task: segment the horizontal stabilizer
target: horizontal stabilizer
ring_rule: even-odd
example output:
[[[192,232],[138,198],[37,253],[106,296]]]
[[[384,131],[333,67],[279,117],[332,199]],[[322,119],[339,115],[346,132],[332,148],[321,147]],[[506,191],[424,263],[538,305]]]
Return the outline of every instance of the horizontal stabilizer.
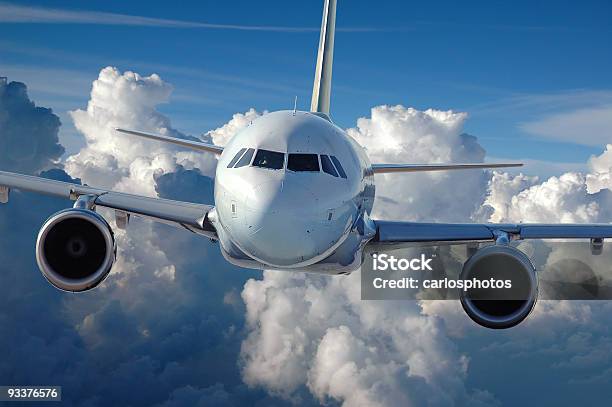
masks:
[[[170,143],[178,145],[200,151],[211,152],[217,154],[221,154],[223,151],[223,147],[217,146],[216,145],[202,142],[183,139],[141,132],[140,131],[128,130],[119,128],[115,128],[116,131],[123,133],[137,136],[149,139]]]
[[[521,163],[478,163],[474,164],[470,163],[471,164],[372,164],[373,173],[413,172],[437,171],[452,170],[483,169],[496,168],[519,167],[524,165]]]

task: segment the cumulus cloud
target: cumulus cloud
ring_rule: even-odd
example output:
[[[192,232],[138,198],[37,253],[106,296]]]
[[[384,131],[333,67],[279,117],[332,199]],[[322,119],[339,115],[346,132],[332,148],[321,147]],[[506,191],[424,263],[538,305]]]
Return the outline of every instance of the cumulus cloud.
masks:
[[[322,402],[333,399],[347,406],[378,405],[419,405],[427,401],[433,405],[449,404],[453,399],[461,405],[495,400],[485,392],[466,390],[463,382],[469,362],[442,333],[444,329],[435,318],[422,316],[417,302],[361,301],[359,273],[341,279],[283,272],[266,271],[263,280],[249,280],[242,293],[247,309],[247,321],[250,332],[242,346],[243,378],[250,386],[263,386],[273,393],[289,399],[297,395],[304,384]]]
[[[50,109],[36,106],[34,102],[29,99],[25,84],[18,82],[6,82],[0,79],[0,170],[21,172],[32,174],[56,166],[60,157],[64,153],[64,149],[58,142],[58,132],[60,125],[60,120]]]
[[[589,162],[591,173],[587,174],[587,188],[589,193],[596,193],[604,189],[612,190],[612,144],[607,144],[604,152],[599,156],[592,156]]]
[[[483,221],[498,222],[502,222],[512,217],[510,213],[512,197],[520,192],[537,183],[538,177],[531,177],[521,174],[514,176],[504,172],[495,171],[489,181],[488,188],[488,193],[483,205],[478,211],[478,218]]]
[[[543,137],[574,143],[581,144],[599,146],[609,142],[612,136],[611,132],[612,124],[612,106],[607,105],[580,109],[574,111],[554,114],[535,121],[522,124],[521,128],[528,133]]]
[[[252,108],[244,113],[236,113],[229,122],[214,130],[209,131],[207,134],[216,145],[226,145],[229,141],[237,132],[246,127],[255,119],[262,115]]]
[[[506,175],[496,175],[490,180],[489,187],[490,193],[485,203],[495,209],[489,220],[504,222],[511,222],[552,223],[582,223],[603,221],[600,216],[600,204],[595,196],[588,194],[585,175],[580,173],[566,173],[558,177],[552,177],[540,184],[532,185],[524,189],[516,190],[516,186],[527,186],[529,181],[522,175],[514,177]],[[507,193],[500,193],[500,189]],[[514,190],[515,194],[509,194]]]
[[[348,134],[365,147],[372,162],[387,163],[400,163],[483,162],[486,153],[473,136],[463,133],[462,129],[468,115],[451,111],[440,111],[431,109],[423,111],[399,106],[379,106],[372,109],[370,118],[358,118],[356,127],[348,129]],[[487,183],[487,174],[481,171],[438,172],[415,174],[408,176],[393,174],[377,175],[377,196],[388,199],[377,199],[373,217],[404,220],[431,220],[464,221],[470,218],[475,209],[482,203]]]
[[[168,102],[172,87],[155,74],[145,77],[133,72],[119,72],[116,68],[108,67],[101,70],[98,79],[93,82],[90,99],[86,110],[77,110],[70,112],[76,128],[83,134],[87,142],[87,146],[66,160],[66,170],[90,184],[122,191],[155,196],[154,177],[172,171],[179,165],[189,168],[199,168],[207,174],[213,175],[216,161],[214,156],[191,151],[184,151],[165,143],[154,142],[116,132],[114,128],[119,127],[138,130],[176,137],[194,139],[183,134],[172,127],[169,119],[156,110],[157,105]]]

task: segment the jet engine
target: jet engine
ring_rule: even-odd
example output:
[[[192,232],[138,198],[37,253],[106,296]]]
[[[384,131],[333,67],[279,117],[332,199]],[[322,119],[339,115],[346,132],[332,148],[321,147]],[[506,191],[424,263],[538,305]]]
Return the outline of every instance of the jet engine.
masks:
[[[116,250],[113,232],[104,218],[92,210],[72,208],[55,213],[44,223],[39,233],[36,246],[36,256],[38,265],[46,279],[57,288],[67,291],[77,292],[89,290],[95,287],[103,281],[110,271],[115,260]]]
[[[512,327],[520,323],[527,317],[534,307],[538,296],[538,281],[535,269],[528,257],[518,249],[507,245],[492,245],[477,250],[464,264],[460,279],[484,283],[482,286],[463,291],[460,298],[462,306],[469,317],[481,326],[494,329],[504,329]],[[499,281],[503,281],[506,285],[500,289]],[[494,281],[498,283],[496,287]]]

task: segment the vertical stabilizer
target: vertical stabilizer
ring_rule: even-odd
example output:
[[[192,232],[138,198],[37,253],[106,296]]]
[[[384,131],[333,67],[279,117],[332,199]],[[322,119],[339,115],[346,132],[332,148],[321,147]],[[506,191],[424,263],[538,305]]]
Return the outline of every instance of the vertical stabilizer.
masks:
[[[311,112],[315,112],[322,113],[329,116],[330,108],[331,85],[335,29],[336,9],[337,0],[324,0],[324,6],[322,22],[316,67],[313,90],[311,105]]]

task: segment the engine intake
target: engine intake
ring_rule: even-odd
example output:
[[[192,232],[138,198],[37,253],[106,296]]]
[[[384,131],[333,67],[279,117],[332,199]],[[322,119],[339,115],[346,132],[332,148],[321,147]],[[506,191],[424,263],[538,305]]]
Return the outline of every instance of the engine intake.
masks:
[[[77,292],[89,290],[100,284],[109,273],[115,260],[116,250],[113,232],[105,219],[94,211],[83,209],[72,208],[58,212],[50,217],[43,225],[39,233],[36,246],[36,256],[38,265],[46,279],[57,288],[67,291]]]
[[[461,303],[465,311],[470,318],[481,326],[494,329],[504,329],[512,327],[520,323],[527,317],[534,307],[538,296],[538,282],[535,268],[527,256],[519,250],[513,247],[505,245],[495,245],[482,248],[472,255],[464,265],[460,278],[465,281],[474,279],[482,281],[493,279],[505,281],[510,280],[512,288],[473,288],[466,291],[461,291]]]

